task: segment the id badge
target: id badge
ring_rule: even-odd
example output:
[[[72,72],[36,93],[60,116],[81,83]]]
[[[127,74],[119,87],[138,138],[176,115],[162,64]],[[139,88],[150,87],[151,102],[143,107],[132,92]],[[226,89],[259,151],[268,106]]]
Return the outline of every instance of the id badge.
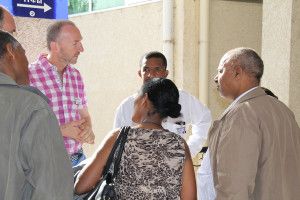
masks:
[[[182,135],[186,133],[186,129],[185,122],[184,121],[180,121],[175,123],[177,126],[176,131],[177,129],[177,133]]]
[[[74,98],[73,104],[74,103],[76,105],[81,105],[82,104],[82,100],[79,98]]]

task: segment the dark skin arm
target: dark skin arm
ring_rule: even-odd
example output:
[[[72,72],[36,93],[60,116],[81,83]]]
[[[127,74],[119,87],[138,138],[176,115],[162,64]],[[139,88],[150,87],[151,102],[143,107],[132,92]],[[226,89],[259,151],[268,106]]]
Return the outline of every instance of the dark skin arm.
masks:
[[[182,181],[181,198],[181,200],[197,200],[197,196],[196,183],[194,169],[190,152],[187,144],[185,142],[185,155],[186,157],[184,165]]]
[[[102,172],[105,166],[106,162],[115,142],[120,131],[118,130],[111,131],[108,135],[103,141],[103,142],[99,147],[92,157],[89,163],[87,163],[83,169],[81,171],[76,180],[74,185],[76,194],[81,194],[89,191],[93,188],[95,187],[95,186],[102,176]]]

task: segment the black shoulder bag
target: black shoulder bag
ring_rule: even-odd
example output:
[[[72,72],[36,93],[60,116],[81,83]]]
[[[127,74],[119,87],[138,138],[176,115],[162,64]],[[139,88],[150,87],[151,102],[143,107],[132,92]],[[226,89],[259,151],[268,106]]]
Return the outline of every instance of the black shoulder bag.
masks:
[[[79,195],[74,195],[74,200],[117,200],[117,195],[116,195],[114,183],[116,175],[118,174],[119,166],[124,148],[124,146],[127,140],[127,135],[130,128],[129,126],[125,126],[127,127],[122,127],[122,128],[109,156],[106,164],[103,171],[101,180],[100,180],[92,190],[86,193]],[[77,176],[80,170],[75,174],[75,178]]]

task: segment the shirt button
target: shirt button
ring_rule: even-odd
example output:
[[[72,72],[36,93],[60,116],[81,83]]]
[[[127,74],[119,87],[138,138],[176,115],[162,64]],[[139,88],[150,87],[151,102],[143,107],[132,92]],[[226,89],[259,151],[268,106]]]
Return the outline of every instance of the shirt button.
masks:
[[[63,108],[66,109],[67,109],[67,105],[63,105]]]

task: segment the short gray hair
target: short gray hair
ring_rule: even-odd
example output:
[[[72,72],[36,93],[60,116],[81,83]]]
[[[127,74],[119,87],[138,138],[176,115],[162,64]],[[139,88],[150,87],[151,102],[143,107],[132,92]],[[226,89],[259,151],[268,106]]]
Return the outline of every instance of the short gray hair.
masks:
[[[58,37],[61,32],[62,27],[66,25],[70,25],[76,27],[76,26],[72,21],[66,20],[63,20],[55,22],[54,23],[50,25],[47,29],[47,39],[46,37],[47,43],[47,47],[49,51],[50,49],[50,43],[57,40]]]
[[[262,77],[264,69],[264,64],[261,58],[253,49],[245,47],[240,47],[231,50],[228,52],[227,53],[230,57],[230,61],[231,61],[236,65],[238,65],[250,75],[256,78],[259,84]]]

